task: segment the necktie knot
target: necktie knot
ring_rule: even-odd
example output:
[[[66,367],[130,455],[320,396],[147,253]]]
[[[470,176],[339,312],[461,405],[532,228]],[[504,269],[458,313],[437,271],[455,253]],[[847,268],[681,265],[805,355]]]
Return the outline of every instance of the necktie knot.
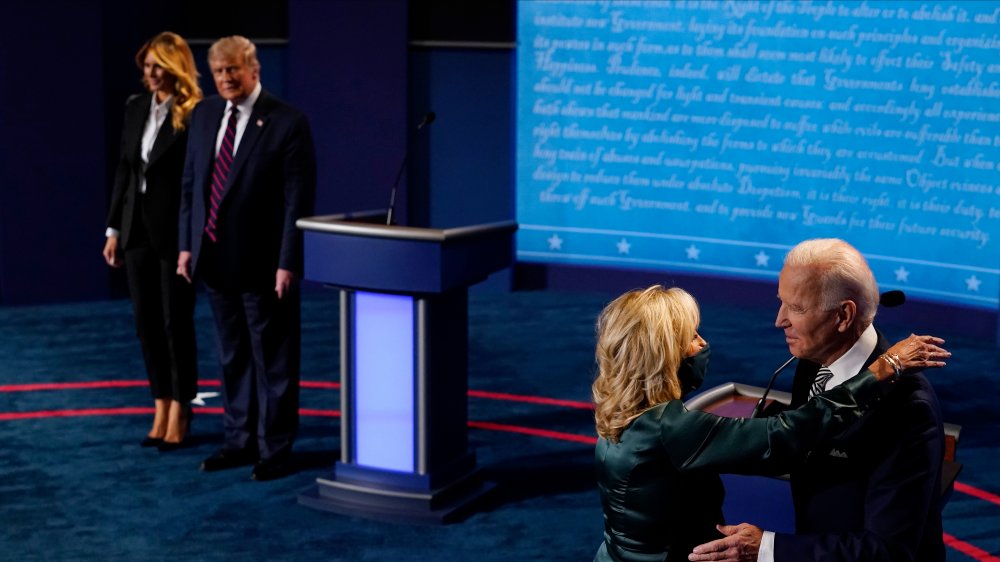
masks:
[[[833,373],[826,367],[821,367],[818,372],[811,386],[809,396],[810,398],[825,391],[829,380],[833,377]]]

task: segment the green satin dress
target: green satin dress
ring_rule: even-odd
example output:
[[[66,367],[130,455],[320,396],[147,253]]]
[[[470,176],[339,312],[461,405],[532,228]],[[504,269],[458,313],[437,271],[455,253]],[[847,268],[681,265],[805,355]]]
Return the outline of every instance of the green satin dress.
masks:
[[[604,541],[594,559],[600,562],[638,562],[685,561],[694,546],[720,537],[714,526],[723,522],[721,509],[724,492],[718,473],[763,474],[782,474],[796,461],[802,459],[817,442],[842,431],[881,400],[885,388],[867,370],[843,384],[811,400],[800,408],[773,417],[757,419],[725,418],[698,411],[688,411],[679,399],[658,405],[645,412],[623,431],[617,444],[602,438],[597,441],[595,458],[605,526]]]

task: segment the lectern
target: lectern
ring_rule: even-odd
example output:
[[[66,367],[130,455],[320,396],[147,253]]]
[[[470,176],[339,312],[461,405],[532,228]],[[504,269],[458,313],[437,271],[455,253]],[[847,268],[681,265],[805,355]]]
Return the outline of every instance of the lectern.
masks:
[[[514,221],[445,229],[392,226],[372,222],[373,212],[355,215],[333,215],[300,219],[297,224],[304,232],[304,278],[337,287],[340,291],[341,431],[341,456],[330,475],[318,478],[316,485],[299,496],[300,504],[345,514],[404,521],[448,522],[463,515],[463,509],[492,487],[476,477],[475,453],[469,450],[467,435],[467,288],[512,263]]]

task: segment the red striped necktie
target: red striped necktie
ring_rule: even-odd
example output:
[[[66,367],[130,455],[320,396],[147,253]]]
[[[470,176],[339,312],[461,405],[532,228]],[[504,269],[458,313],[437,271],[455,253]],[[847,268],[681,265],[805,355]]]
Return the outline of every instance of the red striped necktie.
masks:
[[[216,232],[218,228],[218,212],[222,197],[224,187],[233,162],[234,146],[239,111],[237,107],[233,105],[220,148],[214,164],[209,201],[209,213],[204,231],[213,242],[217,242]]]

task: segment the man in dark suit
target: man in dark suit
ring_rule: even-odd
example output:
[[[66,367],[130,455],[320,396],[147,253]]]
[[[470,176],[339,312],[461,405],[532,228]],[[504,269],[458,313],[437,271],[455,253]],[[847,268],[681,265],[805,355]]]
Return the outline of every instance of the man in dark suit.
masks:
[[[938,399],[929,383],[921,373],[899,379],[877,408],[848,430],[814,450],[802,465],[791,473],[797,534],[771,533],[749,524],[719,527],[727,537],[696,547],[689,560],[792,562],[819,560],[844,561],[894,561],[943,562],[945,558],[941,521],[940,484],[945,442]],[[870,267],[858,251],[840,239],[817,239],[801,243],[789,252],[779,278],[778,294],[781,302],[775,325],[783,330],[790,352],[800,359],[793,384],[792,408],[803,404],[812,394],[838,385],[877,360],[892,361],[883,354],[890,346],[872,324],[880,296]]]
[[[305,115],[261,89],[255,45],[245,38],[234,36],[218,40],[209,50],[209,63],[219,95],[205,99],[194,112],[186,157],[181,201],[178,272],[190,280],[196,274],[205,282],[216,322],[223,374],[224,420],[225,435],[222,449],[201,463],[202,471],[213,471],[255,463],[251,478],[265,481],[286,474],[292,445],[298,428],[300,340],[298,279],[302,268],[302,239],[294,221],[310,213],[315,189],[315,155],[311,134]]]

